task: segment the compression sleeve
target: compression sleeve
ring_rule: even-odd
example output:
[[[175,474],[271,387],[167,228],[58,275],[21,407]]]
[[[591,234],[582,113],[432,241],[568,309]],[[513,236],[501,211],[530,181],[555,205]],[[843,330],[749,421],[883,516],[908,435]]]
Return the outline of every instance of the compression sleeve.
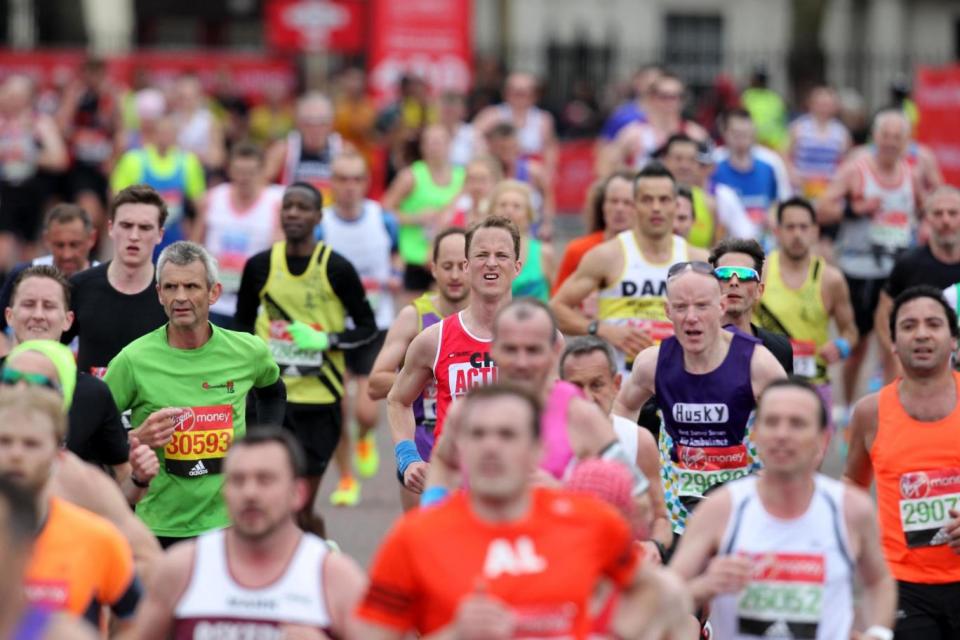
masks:
[[[344,306],[348,314],[353,320],[355,327],[336,334],[330,334],[336,337],[331,342],[331,346],[341,350],[355,349],[368,343],[375,339],[377,332],[377,327],[374,315],[366,298],[361,281],[355,269],[347,259],[333,251],[327,263],[327,276],[333,290]]]
[[[261,387],[254,387],[253,392],[256,400],[257,424],[262,425],[279,425],[283,423],[286,407],[286,389],[282,379],[278,377],[274,383]]]
[[[270,250],[255,255],[248,259],[244,267],[239,290],[237,296],[237,304],[234,318],[236,330],[253,333],[258,309],[260,304],[260,292],[266,284],[270,267]]]

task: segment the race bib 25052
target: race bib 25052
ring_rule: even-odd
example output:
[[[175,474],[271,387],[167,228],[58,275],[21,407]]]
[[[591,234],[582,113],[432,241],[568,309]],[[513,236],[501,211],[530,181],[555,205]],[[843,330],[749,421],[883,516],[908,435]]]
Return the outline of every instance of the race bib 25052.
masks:
[[[738,600],[738,630],[741,635],[771,638],[815,639],[823,607],[823,596],[826,573],[825,560],[823,554],[787,553],[744,553],[752,561],[754,568],[752,579]]]
[[[202,407],[192,407],[184,410],[180,417],[172,438],[164,450],[166,471],[172,475],[189,478],[196,478],[221,472],[223,460],[234,438],[233,414],[231,405],[217,405]]]

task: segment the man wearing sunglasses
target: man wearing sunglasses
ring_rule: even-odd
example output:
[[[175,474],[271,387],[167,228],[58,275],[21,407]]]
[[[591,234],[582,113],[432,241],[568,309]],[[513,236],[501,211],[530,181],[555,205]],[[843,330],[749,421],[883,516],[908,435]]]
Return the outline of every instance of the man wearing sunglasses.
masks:
[[[639,354],[626,384],[622,388],[613,407],[616,414],[635,420],[643,404],[655,395],[664,422],[659,434],[665,497],[675,533],[682,534],[688,514],[710,488],[751,473],[760,466],[748,436],[757,397],[771,381],[785,377],[784,369],[757,339],[734,330],[724,330],[721,324],[727,305],[713,267],[707,262],[684,262],[673,265],[668,272],[666,313],[673,324],[675,335]]]
[[[727,304],[727,308],[722,321],[724,325],[732,325],[747,335],[756,337],[777,359],[788,375],[794,373],[794,354],[789,340],[782,334],[766,330],[752,323],[753,313],[764,291],[762,279],[764,260],[764,253],[757,240],[732,238],[722,241],[711,252],[709,261],[714,268]]]

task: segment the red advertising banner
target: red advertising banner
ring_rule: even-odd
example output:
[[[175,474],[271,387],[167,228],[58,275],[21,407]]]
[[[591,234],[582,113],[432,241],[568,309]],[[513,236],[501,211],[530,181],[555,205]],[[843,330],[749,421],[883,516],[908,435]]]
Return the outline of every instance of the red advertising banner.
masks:
[[[287,52],[307,52],[311,53],[329,51],[352,54],[361,53],[364,49],[367,23],[366,2],[359,0],[268,0],[265,9],[267,41],[272,48]]]
[[[591,139],[563,141],[559,143],[557,174],[554,179],[554,190],[557,214],[578,214],[583,211],[589,188],[595,178],[595,141]]]
[[[943,67],[920,67],[917,71],[914,96],[919,112],[917,139],[931,148],[939,163],[946,182],[953,185],[960,185],[960,121],[956,118],[960,110],[960,65]]]
[[[465,91],[469,88],[472,74],[472,53],[471,38],[472,0],[371,0],[371,27],[368,60],[371,89],[376,99],[385,101],[394,95],[398,79],[407,72],[424,78],[435,92],[450,89]]]
[[[129,85],[135,73],[144,73],[149,84],[160,87],[166,86],[184,72],[196,73],[207,91],[217,91],[227,87],[250,99],[256,100],[262,97],[268,88],[276,87],[291,92],[295,89],[296,75],[292,63],[284,58],[250,54],[194,52],[139,52],[128,55],[107,58],[108,72],[113,80],[123,85]],[[86,58],[88,54],[77,50],[23,52],[0,49],[0,79],[13,74],[29,75],[40,87],[65,84]]]

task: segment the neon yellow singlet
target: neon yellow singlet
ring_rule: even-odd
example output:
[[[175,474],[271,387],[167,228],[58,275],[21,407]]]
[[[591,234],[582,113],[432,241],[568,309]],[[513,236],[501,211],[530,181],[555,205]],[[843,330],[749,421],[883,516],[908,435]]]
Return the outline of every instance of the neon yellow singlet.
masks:
[[[703,189],[699,187],[691,188],[694,219],[688,238],[690,244],[697,247],[708,249],[712,247],[715,234],[715,222]]]
[[[826,265],[821,257],[812,257],[806,279],[800,289],[791,289],[783,282],[779,264],[780,250],[771,253],[767,262],[767,276],[764,292],[756,314],[758,325],[768,330],[784,334],[789,338],[793,351],[794,374],[808,379],[817,384],[828,381],[825,361],[816,356],[817,350],[829,340],[829,315],[823,303],[822,288],[822,275]]]
[[[346,311],[327,278],[327,267],[331,251],[330,246],[318,241],[305,273],[294,276],[288,269],[284,241],[273,245],[270,258],[270,273],[260,295],[261,303],[254,332],[266,342],[282,373],[289,402],[307,404],[331,404],[338,401],[343,395],[344,356],[342,351],[332,349],[326,352],[298,350],[287,330],[288,325],[296,319],[324,332],[338,333],[344,330]]]
[[[612,324],[636,326],[649,333],[655,343],[673,335],[673,324],[666,318],[665,309],[667,272],[672,264],[688,260],[688,246],[686,241],[678,236],[673,236],[673,248],[671,258],[663,263],[650,263],[644,258],[632,229],[619,233],[617,239],[621,244],[624,260],[624,268],[619,278],[598,293],[598,319]],[[622,372],[633,362],[626,362],[623,354],[618,351],[618,363]]]

